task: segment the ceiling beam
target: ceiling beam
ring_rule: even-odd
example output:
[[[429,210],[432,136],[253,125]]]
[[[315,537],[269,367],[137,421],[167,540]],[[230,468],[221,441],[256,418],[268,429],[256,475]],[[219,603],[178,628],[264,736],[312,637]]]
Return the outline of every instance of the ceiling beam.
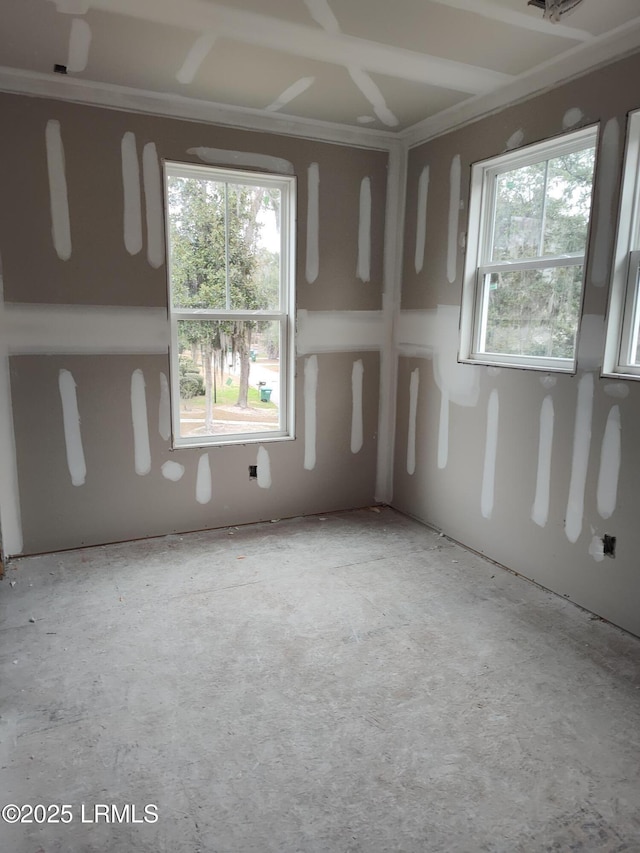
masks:
[[[221,37],[310,59],[345,66],[357,66],[371,72],[469,94],[481,94],[491,91],[514,78],[508,75],[488,69],[445,59],[310,26],[298,24],[269,16],[229,7],[205,0],[133,0],[90,0],[90,7],[104,11],[199,32],[212,32]]]
[[[493,0],[430,0],[430,2],[473,13],[483,17],[527,30],[544,33],[551,36],[557,36],[578,41],[588,41],[594,38],[593,34],[585,30],[571,27],[561,24],[552,24],[537,15],[512,10],[504,7]],[[522,0],[524,9],[526,0]]]

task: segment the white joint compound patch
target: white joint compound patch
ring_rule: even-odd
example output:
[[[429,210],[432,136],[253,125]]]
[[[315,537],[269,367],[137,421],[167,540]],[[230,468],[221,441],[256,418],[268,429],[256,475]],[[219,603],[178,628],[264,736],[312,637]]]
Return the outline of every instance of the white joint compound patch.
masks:
[[[597,500],[598,512],[603,519],[608,519],[613,515],[617,502],[618,483],[621,463],[621,425],[620,408],[616,405],[611,408],[608,417],[602,443],[597,492]]]
[[[320,179],[318,163],[311,163],[308,168],[307,228],[306,253],[306,281],[311,284],[315,282],[319,273],[319,185]]]
[[[585,493],[591,438],[594,386],[594,379],[592,373],[586,373],[580,380],[578,390],[575,421],[571,476],[565,524],[565,532],[569,541],[573,543],[577,542],[582,530]]]
[[[80,427],[80,418],[77,399],[76,384],[72,375],[69,371],[64,369],[59,371],[59,391],[62,405],[65,442],[68,468],[73,486],[83,486],[86,478],[86,466]]]
[[[562,123],[563,129],[567,130],[579,124],[585,116],[580,108],[574,107],[566,111],[563,117]]]
[[[474,406],[478,403],[480,391],[480,372],[476,366],[458,363],[458,328],[460,308],[454,305],[438,305],[437,310],[405,310],[400,312],[397,324],[397,342],[399,351],[402,355],[433,358],[434,379],[441,392],[446,393],[451,402],[463,406]]]
[[[88,63],[89,52],[92,36],[91,30],[87,21],[81,18],[72,19],[69,43],[67,66],[68,72],[75,73],[84,71]]]
[[[416,468],[416,439],[417,417],[417,408],[419,388],[419,368],[416,368],[412,371],[410,379],[409,400],[408,435],[407,442],[407,460],[406,464],[408,475],[414,475]]]
[[[304,375],[304,399],[305,421],[305,438],[304,469],[313,470],[316,464],[316,434],[317,426],[316,422],[317,414],[316,408],[318,375],[318,360],[315,354],[305,360]]]
[[[165,260],[164,237],[163,209],[161,179],[158,157],[155,144],[151,142],[145,145],[143,151],[143,174],[146,210],[147,234],[147,255],[149,264],[156,269],[162,266]]]
[[[161,471],[164,478],[173,482],[178,482],[183,477],[185,470],[183,465],[174,461],[166,461],[161,467]]]
[[[209,503],[212,497],[212,482],[210,464],[208,453],[204,452],[200,457],[198,461],[196,484],[196,499],[198,503],[203,505]]]
[[[369,74],[361,68],[354,65],[348,65],[347,70],[354,83],[371,105],[376,116],[382,123],[389,127],[395,127],[399,124],[399,120],[388,107],[381,91]]]
[[[302,78],[294,83],[281,93],[278,98],[265,108],[267,112],[276,112],[280,110],[289,103],[309,89],[315,81],[315,77],[311,76]]]
[[[549,375],[545,375],[540,377],[540,381],[542,385],[545,390],[549,390],[556,386],[557,382],[557,377]]]
[[[257,454],[257,482],[259,487],[265,489],[269,489],[272,483],[270,457],[268,451],[263,447],[259,447]]]
[[[171,434],[170,392],[167,378],[164,373],[160,373],[160,395],[158,417],[158,425],[159,433],[163,440],[168,441]]]
[[[495,489],[495,477],[497,457],[499,418],[499,398],[497,389],[493,389],[489,398],[487,410],[487,420],[484,463],[481,496],[481,511],[484,518],[490,519],[493,513]]]
[[[604,317],[600,315],[585,314],[582,318],[580,327],[577,360],[579,369],[586,370],[596,370],[602,365],[605,337],[605,330]]]
[[[138,369],[133,372],[131,382],[131,405],[134,441],[134,461],[136,473],[141,476],[147,475],[151,469],[151,460],[147,411],[145,379],[142,370]]]
[[[447,466],[448,460],[449,434],[450,403],[446,392],[441,392],[441,399],[438,438],[437,464],[439,469],[443,470]]]
[[[418,185],[418,195],[416,217],[415,271],[418,275],[423,269],[425,255],[427,210],[429,179],[429,166],[425,165],[421,172]]]
[[[123,136],[121,146],[123,194],[124,242],[127,252],[132,255],[138,254],[142,250],[143,242],[140,179],[140,173],[135,133],[128,131]]]
[[[351,452],[355,454],[361,450],[363,445],[363,386],[364,368],[362,359],[358,359],[353,363],[352,374],[352,413],[351,436]]]
[[[449,211],[448,234],[447,275],[449,283],[455,283],[457,272],[458,230],[460,206],[461,178],[461,160],[459,154],[452,159],[450,170],[450,188]]]
[[[522,129],[518,129],[510,136],[506,143],[506,150],[513,150],[521,146],[524,140],[524,132]]]
[[[48,121],[45,132],[49,183],[53,244],[59,259],[67,261],[71,256],[72,248],[69,209],[64,149],[61,134],[60,122],[52,119]]]
[[[187,150],[187,154],[196,157],[203,162],[212,165],[264,170],[279,174],[294,175],[294,165],[286,159],[249,151],[239,151],[207,147],[194,147]]]
[[[540,414],[538,458],[538,462],[535,497],[531,515],[532,519],[538,526],[543,527],[547,524],[549,512],[552,453],[554,430],[554,407],[552,397],[548,394],[543,401]]]
[[[611,397],[618,399],[624,399],[628,397],[629,393],[629,388],[627,384],[621,382],[619,383],[610,383],[604,386],[604,393]]]
[[[359,204],[359,220],[358,241],[357,276],[361,281],[365,283],[370,281],[371,274],[370,270],[371,260],[371,226],[372,206],[371,181],[369,177],[364,177],[361,182]]]
[[[591,277],[592,283],[598,287],[603,287],[608,277],[613,245],[613,226],[615,219],[613,204],[617,183],[616,178],[618,165],[620,134],[619,121],[615,118],[611,118],[606,123],[602,137],[600,150],[598,156],[598,182],[599,192],[597,200],[597,218],[595,230],[595,240],[592,252],[593,258]]]
[[[596,562],[602,562],[604,559],[604,545],[601,537],[593,534],[588,551]]]
[[[186,85],[190,84],[194,79],[203,62],[210,52],[216,40],[215,33],[208,32],[199,36],[189,51],[182,66],[176,74],[176,78],[181,84]]]
[[[339,33],[340,29],[339,24],[327,0],[303,0],[308,9],[314,21],[320,25],[325,31],[333,33]]]

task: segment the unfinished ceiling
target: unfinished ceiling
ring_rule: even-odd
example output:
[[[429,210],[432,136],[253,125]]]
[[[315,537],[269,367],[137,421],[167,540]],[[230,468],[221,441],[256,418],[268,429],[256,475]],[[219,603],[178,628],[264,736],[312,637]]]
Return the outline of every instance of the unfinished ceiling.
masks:
[[[539,77],[543,86],[563,77],[609,58],[610,54],[640,46],[640,5],[638,0],[587,0],[556,24],[543,20],[542,11],[521,0],[352,0],[232,0],[226,5],[208,0],[3,0],[3,25],[0,35],[0,89],[49,94],[92,102],[92,93],[111,93],[164,100],[170,113],[170,103],[216,105],[250,116],[277,116],[397,133],[435,116],[455,115],[458,108],[500,91],[515,91],[514,84]]]

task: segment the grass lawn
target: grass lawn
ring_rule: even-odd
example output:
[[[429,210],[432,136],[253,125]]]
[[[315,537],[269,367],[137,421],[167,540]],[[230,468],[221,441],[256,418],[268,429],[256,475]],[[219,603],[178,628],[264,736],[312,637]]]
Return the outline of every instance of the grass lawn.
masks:
[[[216,405],[236,405],[238,397],[238,383],[230,385],[224,384],[216,389]],[[260,392],[255,388],[250,386],[248,390],[248,402],[250,406],[258,409],[269,410],[277,409],[277,406],[271,402],[268,403],[260,401]],[[206,396],[202,395],[185,400],[181,400],[181,407],[186,410],[204,409]]]

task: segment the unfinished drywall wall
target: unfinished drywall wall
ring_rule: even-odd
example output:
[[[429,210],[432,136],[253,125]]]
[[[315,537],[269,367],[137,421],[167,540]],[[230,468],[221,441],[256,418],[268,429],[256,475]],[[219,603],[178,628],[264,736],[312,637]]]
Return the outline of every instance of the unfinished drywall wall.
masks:
[[[636,55],[413,149],[409,155],[402,302],[396,334],[399,355],[394,506],[432,524],[458,540],[635,633],[640,634],[638,554],[640,539],[636,516],[640,454],[636,438],[640,415],[640,386],[635,381],[615,382],[600,377],[610,265],[612,259],[627,111],[640,107],[640,98],[627,83],[640,75],[640,56]],[[534,371],[457,364],[459,314],[471,163],[596,121],[601,126],[577,375],[548,375]],[[616,559],[603,557],[602,538],[605,533],[616,536]]]
[[[0,299],[1,367],[0,408],[11,414],[0,422],[1,461],[7,473],[0,495],[3,542],[7,554],[30,553],[363,505],[373,502],[377,453],[379,362],[387,153],[4,94],[0,99],[4,131],[0,140],[0,181],[4,189],[0,218],[0,245],[4,299]],[[297,306],[307,322],[304,343],[297,362],[295,441],[171,450],[167,417],[168,337],[161,161],[165,159],[286,172],[297,176]],[[322,320],[343,330],[342,340],[324,336]],[[361,347],[354,345],[362,316],[369,331]],[[258,478],[249,480],[249,466],[258,464]]]

